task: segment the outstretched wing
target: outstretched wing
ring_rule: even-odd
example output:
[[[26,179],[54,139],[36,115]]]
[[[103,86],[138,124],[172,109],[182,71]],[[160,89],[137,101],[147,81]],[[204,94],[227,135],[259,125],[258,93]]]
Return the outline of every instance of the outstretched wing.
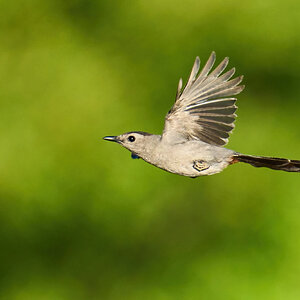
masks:
[[[212,52],[207,62],[199,74],[200,62],[199,57],[196,57],[189,79],[183,91],[182,90],[182,79],[180,79],[175,102],[165,119],[165,125],[162,138],[174,142],[181,140],[189,140],[196,139],[211,144],[220,146],[227,144],[228,140],[229,134],[234,128],[235,114],[237,107],[235,103],[237,99],[231,96],[238,94],[244,89],[244,85],[239,86],[244,76],[231,79],[235,72],[235,67],[222,74],[226,67],[229,60],[227,57],[211,72],[216,57],[215,52]]]

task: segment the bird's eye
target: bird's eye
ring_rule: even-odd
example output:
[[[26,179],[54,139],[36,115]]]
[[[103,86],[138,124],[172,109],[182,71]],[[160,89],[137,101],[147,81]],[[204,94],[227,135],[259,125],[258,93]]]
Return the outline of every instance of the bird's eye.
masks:
[[[128,141],[133,142],[135,141],[135,137],[133,136],[129,136],[128,139]]]

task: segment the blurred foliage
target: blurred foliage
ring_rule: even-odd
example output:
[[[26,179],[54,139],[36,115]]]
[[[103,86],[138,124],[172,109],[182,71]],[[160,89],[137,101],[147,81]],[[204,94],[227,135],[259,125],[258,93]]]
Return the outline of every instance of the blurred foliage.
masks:
[[[181,76],[186,80],[196,54],[204,61],[214,49],[219,61],[227,55],[231,57],[230,66],[237,67],[237,74],[245,74],[246,89],[239,97],[238,119],[228,147],[244,153],[300,158],[299,120],[300,2],[295,0],[236,1],[204,0],[105,1],[97,0],[17,0],[1,1],[0,36],[0,134],[1,138],[0,159],[0,299],[27,299],[181,299],[300,299],[300,218],[299,175],[255,168],[243,164],[232,166],[220,174],[193,180],[164,172],[139,160],[131,160],[129,152],[116,145],[101,141],[102,136],[137,130],[159,133],[163,127],[163,117],[173,103],[178,80]]]

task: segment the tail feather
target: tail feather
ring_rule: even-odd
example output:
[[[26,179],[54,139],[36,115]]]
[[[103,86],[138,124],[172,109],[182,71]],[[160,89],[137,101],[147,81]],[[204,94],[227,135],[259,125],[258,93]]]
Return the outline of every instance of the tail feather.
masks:
[[[237,154],[233,156],[233,163],[240,162],[248,163],[249,164],[255,167],[265,167],[276,170],[280,170],[290,172],[300,172],[300,160],[291,160],[282,158],[266,157],[255,156],[239,154]]]

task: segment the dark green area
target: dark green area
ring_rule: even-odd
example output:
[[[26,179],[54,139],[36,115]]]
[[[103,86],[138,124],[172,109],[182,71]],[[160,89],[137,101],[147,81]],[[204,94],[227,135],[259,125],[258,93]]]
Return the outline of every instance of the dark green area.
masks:
[[[204,62],[212,51],[216,50],[218,62],[226,56],[230,57],[230,67],[236,66],[237,74],[245,74],[246,90],[239,96],[236,128],[227,147],[249,154],[266,155],[300,159],[300,37],[299,0],[231,1],[167,1],[17,0],[1,1],[0,42],[0,298],[9,300],[88,299],[172,300],[225,299],[300,299],[300,175],[255,168],[240,163],[215,176],[191,179],[170,174],[138,160],[131,160],[129,151],[100,139],[106,135],[116,135],[127,131],[140,130],[156,133],[162,132],[164,116],[173,103],[179,78],[186,80],[196,55]]]

